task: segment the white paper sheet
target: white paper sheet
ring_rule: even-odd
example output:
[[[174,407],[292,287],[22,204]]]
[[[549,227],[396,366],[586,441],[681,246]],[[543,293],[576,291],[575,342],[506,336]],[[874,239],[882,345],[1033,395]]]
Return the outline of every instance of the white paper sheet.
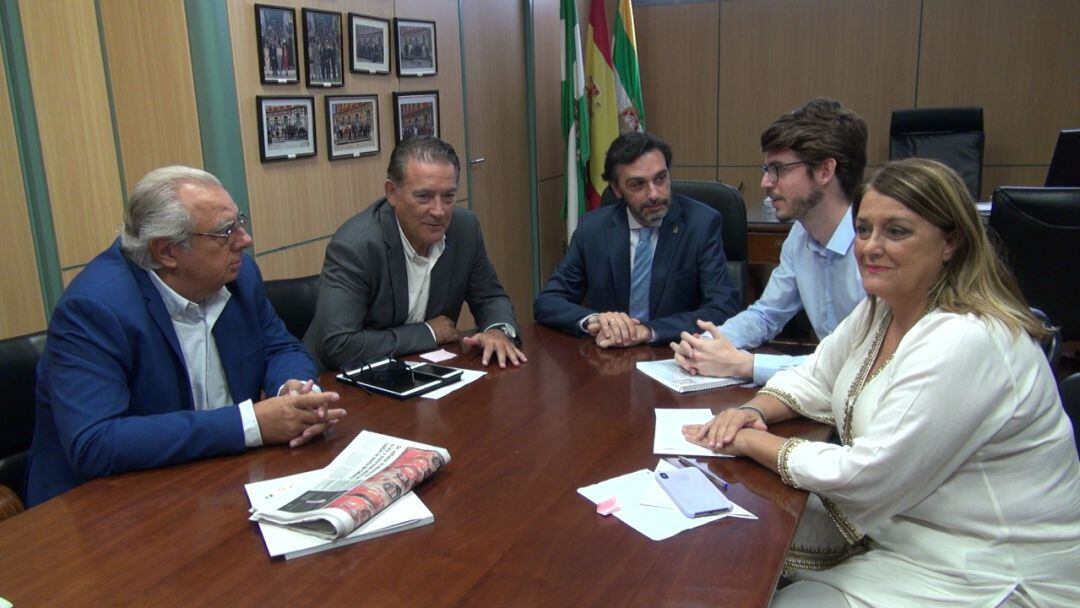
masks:
[[[712,516],[693,518],[687,518],[678,510],[655,481],[653,471],[643,469],[578,489],[580,494],[595,504],[612,496],[616,496],[623,507],[612,515],[654,541],[664,540],[684,531],[728,517],[756,519],[754,515],[733,503],[733,512]],[[660,460],[657,466],[658,470],[667,470],[674,467]],[[653,495],[657,491],[667,500],[666,504]]]
[[[438,399],[451,393],[484,376],[488,372],[457,368],[463,371],[460,381],[421,395],[421,398],[428,399]]]
[[[420,357],[429,361],[436,363],[450,359],[455,357],[456,355],[444,349],[440,349],[430,352],[421,354]]]
[[[682,436],[682,426],[690,424],[704,424],[713,418],[714,414],[708,409],[687,409],[655,408],[656,424],[654,439],[654,455],[680,455],[722,457],[729,456],[692,444]]]

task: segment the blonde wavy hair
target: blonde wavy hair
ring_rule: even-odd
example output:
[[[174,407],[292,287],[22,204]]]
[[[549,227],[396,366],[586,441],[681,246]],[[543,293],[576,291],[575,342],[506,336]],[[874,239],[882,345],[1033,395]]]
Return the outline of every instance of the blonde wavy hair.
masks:
[[[896,200],[915,213],[944,231],[955,247],[954,253],[946,263],[940,277],[929,292],[929,307],[960,314],[973,314],[980,318],[998,320],[1016,334],[1022,331],[1041,343],[1050,337],[1051,331],[1030,310],[1013,275],[991,242],[977,212],[975,204],[962,178],[952,169],[937,161],[918,158],[909,158],[888,163],[874,174],[858,191],[853,204],[853,217],[857,217],[862,199],[870,189]],[[870,320],[874,316],[877,300],[871,295]]]

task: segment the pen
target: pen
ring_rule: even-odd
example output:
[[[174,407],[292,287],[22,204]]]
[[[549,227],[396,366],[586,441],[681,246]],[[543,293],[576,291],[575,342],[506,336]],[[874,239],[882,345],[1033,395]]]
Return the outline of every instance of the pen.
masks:
[[[702,471],[711,482],[722,491],[728,490],[729,484],[721,478],[713,473],[706,467],[700,466],[680,455],[677,460],[684,466],[697,468]]]

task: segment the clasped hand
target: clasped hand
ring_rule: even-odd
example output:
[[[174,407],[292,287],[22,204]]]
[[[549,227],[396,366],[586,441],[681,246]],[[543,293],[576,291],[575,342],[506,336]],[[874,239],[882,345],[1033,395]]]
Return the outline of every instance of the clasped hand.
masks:
[[[756,411],[749,409],[741,409],[733,408],[723,411],[707,423],[699,425],[685,425],[682,430],[684,438],[691,443],[714,451],[737,456],[745,455],[743,450],[737,439],[741,430],[748,428],[764,431],[769,429]]]
[[[266,399],[254,405],[253,409],[264,445],[288,442],[290,447],[298,447],[337,424],[346,414],[346,410],[339,408],[330,408],[329,405],[339,400],[339,395],[335,392],[313,392],[313,381],[288,380],[284,386],[279,396]]]
[[[623,312],[602,312],[593,315],[586,320],[585,329],[590,335],[594,336],[596,344],[601,348],[622,347],[628,347],[648,342],[652,336],[650,328]]]
[[[712,340],[699,335],[682,332],[680,342],[671,342],[670,346],[674,353],[674,360],[683,370],[692,375],[700,375],[720,377],[734,376],[752,378],[754,357],[750,352],[736,349],[731,343],[718,329],[714,323],[698,320],[697,325],[704,331],[708,331],[712,336]]]

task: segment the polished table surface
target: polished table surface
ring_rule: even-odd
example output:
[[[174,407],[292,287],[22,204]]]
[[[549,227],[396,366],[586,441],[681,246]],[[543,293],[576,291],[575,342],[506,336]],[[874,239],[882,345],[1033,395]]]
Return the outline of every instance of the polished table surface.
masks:
[[[603,352],[592,344],[541,327],[522,329],[529,363],[519,369],[489,368],[489,375],[442,399],[397,401],[337,384],[324,375],[323,386],[339,390],[348,413],[333,438],[296,449],[274,447],[162,469],[97,479],[0,524],[0,596],[19,606],[121,605],[284,605],[473,606],[670,605],[760,606],[768,603],[807,494],[783,485],[774,473],[744,459],[713,459],[712,469],[731,483],[730,498],[759,517],[759,521],[725,519],[655,543],[616,519],[598,516],[593,505],[575,492],[577,488],[657,464],[652,449],[655,407],[730,407],[752,396],[750,389],[728,388],[695,395],[677,395],[634,370],[635,360],[668,358],[670,351],[654,347]],[[244,483],[324,467],[362,428],[446,447],[453,460],[416,490],[435,515],[436,524],[286,562],[269,558],[256,525],[248,521]],[[774,432],[825,439],[827,428],[807,420],[776,425]],[[446,364],[480,369],[475,353],[465,353]]]

